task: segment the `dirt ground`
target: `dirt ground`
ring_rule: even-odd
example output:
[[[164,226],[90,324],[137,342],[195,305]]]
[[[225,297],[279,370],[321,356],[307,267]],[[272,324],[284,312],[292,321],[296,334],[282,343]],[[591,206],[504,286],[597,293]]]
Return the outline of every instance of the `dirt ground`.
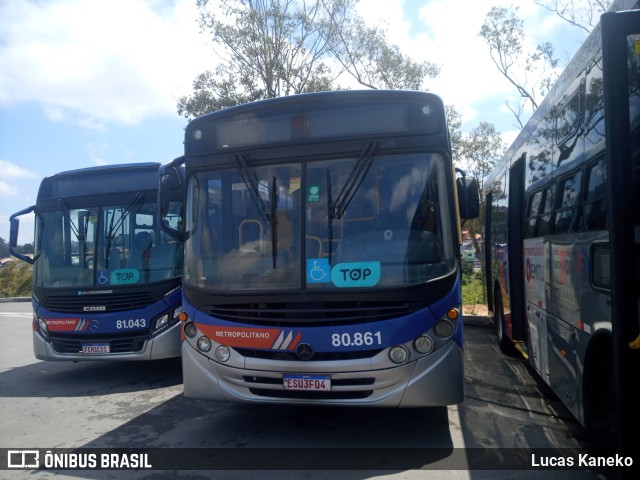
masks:
[[[463,305],[463,314],[472,315],[485,316],[489,316],[488,311],[487,305],[481,304],[474,304],[472,305]]]

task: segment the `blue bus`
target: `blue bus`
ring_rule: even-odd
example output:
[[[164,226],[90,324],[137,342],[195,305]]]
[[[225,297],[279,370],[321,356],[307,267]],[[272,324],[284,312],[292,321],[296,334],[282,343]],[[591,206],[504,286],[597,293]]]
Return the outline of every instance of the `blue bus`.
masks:
[[[182,361],[185,396],[231,402],[294,403],[416,407],[454,404],[463,401],[463,348],[459,245],[459,217],[477,217],[479,196],[475,179],[455,177],[443,102],[434,94],[404,91],[340,91],[276,98],[225,109],[190,121],[185,134],[186,199]]]
[[[181,311],[182,232],[184,201],[184,171],[174,167],[166,173],[170,178],[166,188],[169,208],[165,216],[159,217],[157,208],[159,163],[140,163],[96,167],[63,172],[42,179],[35,205],[11,216],[10,249],[14,256],[33,265],[33,347],[36,358],[43,360],[150,360],[180,356],[180,335],[178,317]],[[19,230],[19,216],[35,213],[35,250],[33,258],[15,252]]]

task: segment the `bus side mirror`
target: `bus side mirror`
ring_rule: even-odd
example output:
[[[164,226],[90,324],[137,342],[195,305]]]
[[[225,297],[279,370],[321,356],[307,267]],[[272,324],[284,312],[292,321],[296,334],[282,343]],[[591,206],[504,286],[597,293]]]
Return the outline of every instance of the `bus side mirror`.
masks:
[[[472,177],[463,176],[456,179],[459,211],[461,219],[468,220],[478,218],[480,214],[479,194],[478,185],[476,179]]]
[[[183,186],[184,178],[184,171],[181,166],[184,162],[184,157],[180,157],[167,164],[163,164],[158,168],[159,180],[157,196],[157,213],[160,226],[163,231],[179,241],[183,241],[182,233],[168,225],[164,218],[170,214],[171,200],[176,195],[171,193]]]
[[[165,174],[160,177],[158,197],[158,201],[160,212],[159,212],[161,217],[167,216],[169,212],[170,195],[171,187],[171,175]]]
[[[19,230],[19,219],[17,218],[12,218],[10,222],[10,246],[13,248],[17,247],[17,242]]]
[[[20,211],[10,216],[10,225],[9,246],[9,250],[12,255],[17,258],[28,263],[33,265],[34,261],[31,257],[18,253],[14,250],[17,248],[19,229],[19,221],[18,217],[22,215],[30,213],[36,210],[34,205],[30,207]]]

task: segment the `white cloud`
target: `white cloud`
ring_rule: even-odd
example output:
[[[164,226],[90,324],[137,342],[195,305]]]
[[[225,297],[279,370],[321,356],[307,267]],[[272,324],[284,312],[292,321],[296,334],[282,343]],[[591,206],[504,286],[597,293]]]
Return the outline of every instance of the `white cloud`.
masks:
[[[482,120],[497,123],[493,118],[486,118],[492,115],[504,116],[504,124],[513,124],[512,114],[502,108],[504,100],[514,93],[514,89],[497,70],[492,61],[486,44],[479,34],[485,16],[492,7],[510,7],[517,4],[520,18],[524,20],[526,49],[533,50],[537,44],[547,40],[560,29],[566,29],[565,39],[575,48],[578,44],[570,39],[582,34],[571,30],[562,20],[541,8],[532,0],[521,0],[516,3],[511,0],[459,0],[455,2],[442,0],[406,0],[402,2],[389,2],[385,0],[368,0],[359,3],[359,13],[371,24],[382,22],[387,25],[389,42],[399,45],[402,52],[419,61],[428,61],[440,65],[441,71],[437,79],[426,79],[425,86],[428,90],[441,96],[446,104],[453,104],[462,116],[463,126],[471,127]],[[417,16],[410,17],[405,14],[411,7],[418,10]],[[488,113],[485,107],[489,103],[493,104],[493,113]]]
[[[104,159],[104,155],[109,149],[109,144],[105,142],[103,143],[88,143],[85,148],[88,152],[92,162],[95,166],[109,165],[107,164],[111,163]]]
[[[360,3],[360,13],[367,22],[373,24],[381,22],[387,25],[388,40],[392,43],[398,45],[403,53],[418,61],[428,61],[440,66],[440,74],[436,79],[425,79],[424,88],[442,97],[445,104],[453,104],[460,114],[464,123],[481,120],[475,103],[497,95],[506,95],[509,89],[493,65],[484,41],[478,35],[485,15],[491,7],[502,4],[509,5],[508,0],[459,0],[455,2],[440,0],[430,0],[422,3],[418,6],[416,1],[390,2],[383,0],[369,0]],[[407,19],[404,14],[410,2],[419,12],[416,18]]]
[[[28,170],[8,161],[0,159],[0,170],[4,178],[33,178],[38,176],[35,173]]]
[[[0,179],[0,207],[2,207],[0,214],[0,237],[6,240],[9,238],[9,217],[12,213],[22,209],[28,205],[33,200],[28,192],[40,182],[32,180],[40,176],[32,171],[5,160],[0,159],[0,170],[2,173],[2,179]],[[21,244],[33,242],[33,225],[34,227],[33,215],[26,215],[20,218],[21,222],[18,243]]]
[[[49,119],[59,122],[73,122],[88,129],[103,130],[111,123],[130,125],[156,115],[176,115],[176,99],[191,92],[193,80],[198,73],[213,67],[216,59],[206,37],[199,33],[195,0],[179,0],[164,2],[152,0],[50,0],[44,1],[0,2],[0,107],[25,102],[35,102],[43,106]],[[478,103],[492,99],[499,104],[514,90],[493,66],[487,47],[478,34],[485,15],[494,6],[511,6],[514,0],[406,0],[402,1],[366,0],[358,3],[358,12],[369,25],[384,24],[387,28],[388,40],[415,60],[425,60],[441,65],[441,75],[435,79],[426,79],[425,87],[456,107],[466,123],[482,120]],[[517,2],[532,47],[557,33],[561,20],[537,6],[534,0],[521,0]],[[570,34],[567,43],[576,45]]]
[[[501,133],[501,137],[506,146],[510,146],[517,137],[521,131],[517,130],[507,130],[509,131],[504,131]]]
[[[511,2],[492,0],[459,0],[454,3],[441,0],[432,0],[420,10],[419,19],[430,32],[422,46],[423,50],[436,62],[442,65],[440,77],[429,82],[430,90],[441,95],[446,103],[455,105],[460,112],[464,122],[485,120],[480,117],[474,104],[495,97],[504,97],[512,88],[499,73],[492,62],[487,45],[479,34],[485,16],[493,6],[508,6]],[[533,2],[519,2],[521,15],[529,15],[528,7],[532,6]]]
[[[2,180],[0,180],[0,197],[12,197],[17,195],[17,189],[6,182]]]
[[[195,75],[205,69],[213,57],[198,32],[195,4],[192,0],[181,0],[158,9],[159,3],[152,0],[113,0],[109,1],[56,0],[44,2],[1,2],[0,7],[0,54],[0,106],[33,101],[43,104],[50,118],[57,121],[74,120],[92,128],[99,128],[103,123],[136,124],[147,116],[176,113],[176,98],[189,92]]]

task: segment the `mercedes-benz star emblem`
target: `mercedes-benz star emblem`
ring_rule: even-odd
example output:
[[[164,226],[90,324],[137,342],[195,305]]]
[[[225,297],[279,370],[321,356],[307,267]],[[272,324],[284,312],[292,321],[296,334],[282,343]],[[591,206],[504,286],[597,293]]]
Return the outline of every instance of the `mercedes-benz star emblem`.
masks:
[[[295,352],[297,357],[301,360],[310,360],[314,354],[313,349],[310,344],[304,343],[300,343],[297,347]]]

